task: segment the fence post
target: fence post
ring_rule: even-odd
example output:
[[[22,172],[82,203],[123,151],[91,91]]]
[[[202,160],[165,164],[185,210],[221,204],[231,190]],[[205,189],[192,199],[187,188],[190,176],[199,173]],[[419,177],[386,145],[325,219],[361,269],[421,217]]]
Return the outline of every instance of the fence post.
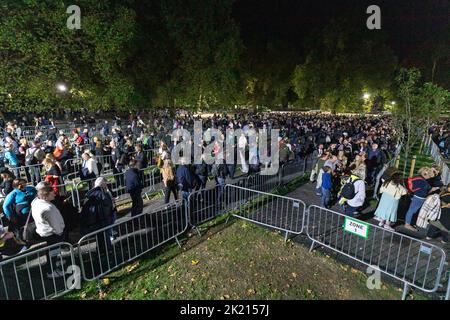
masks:
[[[404,286],[404,287],[402,295],[402,300],[406,300],[407,295],[409,292],[410,288],[409,283],[408,285],[405,281]]]
[[[410,178],[413,177],[416,161],[416,155],[414,155],[412,159],[411,164],[409,175]]]
[[[422,150],[424,145],[425,136],[421,141],[421,143],[419,149],[419,154],[422,154]]]
[[[450,300],[450,271],[448,274],[448,282],[447,289],[445,297],[445,300]]]

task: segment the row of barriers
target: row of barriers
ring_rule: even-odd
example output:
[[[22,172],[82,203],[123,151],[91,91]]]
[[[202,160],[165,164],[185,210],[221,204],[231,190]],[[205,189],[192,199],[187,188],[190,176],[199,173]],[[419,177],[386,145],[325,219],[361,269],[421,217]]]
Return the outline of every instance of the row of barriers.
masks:
[[[179,242],[179,238],[191,227],[198,228],[202,224],[220,215],[227,214],[284,232],[287,236],[305,234],[312,242],[311,250],[315,245],[323,246],[363,264],[375,267],[382,272],[404,283],[403,299],[411,286],[426,292],[435,292],[442,286],[447,264],[445,251],[432,244],[372,225],[365,224],[366,231],[365,237],[348,231],[345,227],[347,220],[353,220],[337,212],[315,206],[308,206],[301,200],[257,190],[264,190],[266,183],[272,178],[247,178],[239,179],[234,185],[217,186],[214,188],[201,190],[191,193],[187,201],[179,201],[157,209],[149,210],[141,215],[119,221],[112,225],[83,236],[75,246],[64,243],[41,249],[0,263],[0,299],[45,299],[55,297],[75,289],[81,278],[87,281],[97,280],[127,263],[173,240]],[[58,268],[57,264],[67,266],[70,276],[59,280],[45,278],[45,271],[50,272]],[[56,255],[50,255],[50,251],[59,248],[60,252]],[[42,266],[42,257],[47,257],[48,264]],[[449,299],[449,286],[445,298]],[[355,223],[364,224],[360,221],[354,219]]]
[[[368,225],[367,237],[363,238],[344,229],[347,217],[334,211],[314,206],[308,206],[301,200],[254,190],[236,185],[227,186],[193,192],[187,201],[179,201],[119,222],[83,236],[76,246],[64,243],[41,249],[0,263],[0,299],[23,299],[52,298],[72,290],[81,278],[87,281],[95,281],[135,259],[173,240],[180,244],[179,239],[190,227],[198,227],[203,223],[220,215],[227,214],[284,232],[286,236],[305,234],[312,242],[312,247],[318,244],[366,265],[373,267],[405,284],[403,299],[410,286],[426,292],[436,292],[441,285],[446,263],[446,254],[442,249],[434,245],[372,225]],[[45,277],[46,271],[51,272],[64,265],[69,272],[67,276],[57,279]],[[47,256],[50,262],[44,265],[41,260]],[[60,253],[50,255],[56,249]]]
[[[85,235],[74,245],[67,243],[61,243],[37,249],[27,253],[0,262],[0,299],[48,299],[58,297],[79,287],[82,279],[89,281],[94,281],[152,250],[174,240],[179,243],[178,238],[188,230],[189,226],[196,227],[213,218],[230,210],[242,200],[238,195],[231,192],[228,186],[216,186],[215,188],[199,190],[192,193],[187,201],[180,200],[153,210],[148,210],[142,214],[131,218],[120,219],[114,224]],[[237,181],[239,185],[265,190],[279,185],[273,177],[261,175],[258,177],[251,176],[242,178]],[[65,272],[61,278],[52,278],[48,276],[55,272],[60,272],[62,268]],[[294,164],[287,164],[282,168],[287,169]],[[222,203],[222,209],[217,207],[217,203]],[[60,193],[66,191],[63,184]],[[156,191],[157,183],[153,183]]]
[[[430,155],[438,166],[441,168],[441,174],[442,182],[446,185],[450,183],[450,171],[449,167],[447,163],[442,155],[438,145],[432,140],[432,136],[431,134],[427,136],[425,136],[423,141],[424,145],[424,149],[425,153]]]

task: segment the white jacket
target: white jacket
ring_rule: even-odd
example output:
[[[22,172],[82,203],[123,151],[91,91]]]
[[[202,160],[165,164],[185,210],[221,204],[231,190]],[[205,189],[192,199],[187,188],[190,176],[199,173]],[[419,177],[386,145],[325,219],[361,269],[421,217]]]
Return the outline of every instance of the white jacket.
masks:
[[[354,198],[347,201],[347,204],[353,207],[359,207],[363,205],[365,200],[366,195],[365,184],[363,180],[358,180],[354,182],[355,193],[355,197]]]
[[[85,161],[83,167],[87,168],[89,172],[89,173],[93,173],[97,176],[99,176],[99,174],[96,160],[93,158],[88,159],[90,160]]]
[[[58,209],[51,202],[37,198],[32,201],[31,207],[32,215],[36,225],[36,232],[39,236],[43,237],[47,237],[53,235],[60,235],[63,233],[65,226],[64,221]]]

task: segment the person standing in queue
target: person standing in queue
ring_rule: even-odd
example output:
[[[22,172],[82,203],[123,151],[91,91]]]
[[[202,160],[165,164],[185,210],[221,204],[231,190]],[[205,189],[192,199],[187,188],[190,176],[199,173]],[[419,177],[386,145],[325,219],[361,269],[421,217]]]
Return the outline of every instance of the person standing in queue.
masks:
[[[131,160],[129,164],[129,168],[125,174],[125,180],[126,192],[129,193],[132,200],[131,216],[135,216],[141,214],[143,211],[143,204],[142,193],[143,185],[141,180],[141,176],[137,167],[137,160]]]

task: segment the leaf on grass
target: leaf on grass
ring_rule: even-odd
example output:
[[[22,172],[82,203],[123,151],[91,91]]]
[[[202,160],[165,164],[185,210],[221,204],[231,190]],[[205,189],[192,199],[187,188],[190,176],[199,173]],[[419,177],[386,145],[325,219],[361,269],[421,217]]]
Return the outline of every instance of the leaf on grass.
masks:
[[[247,290],[247,293],[250,295],[254,295],[256,293],[255,289],[251,288]]]
[[[311,289],[307,289],[307,293],[310,294],[312,294],[312,290]]]
[[[191,265],[196,266],[194,265],[198,265],[199,261],[197,260],[192,260],[191,263]]]
[[[134,263],[130,266],[127,266],[126,269],[127,272],[130,273],[136,269],[139,265],[139,261]]]
[[[108,285],[110,284],[110,279],[108,278],[104,278],[102,281],[103,284],[107,286]]]
[[[294,272],[293,271],[292,275],[295,279],[297,276],[298,275]]]
[[[82,299],[86,298],[86,294],[87,296],[86,292],[84,292],[80,295],[81,299]]]
[[[99,293],[99,299],[102,300],[106,298],[107,294],[106,292],[102,291],[100,292]]]
[[[144,295],[147,295],[148,294],[148,290],[146,289],[144,289],[143,292]]]
[[[354,273],[358,273],[359,271],[357,269],[351,268],[351,272]]]

